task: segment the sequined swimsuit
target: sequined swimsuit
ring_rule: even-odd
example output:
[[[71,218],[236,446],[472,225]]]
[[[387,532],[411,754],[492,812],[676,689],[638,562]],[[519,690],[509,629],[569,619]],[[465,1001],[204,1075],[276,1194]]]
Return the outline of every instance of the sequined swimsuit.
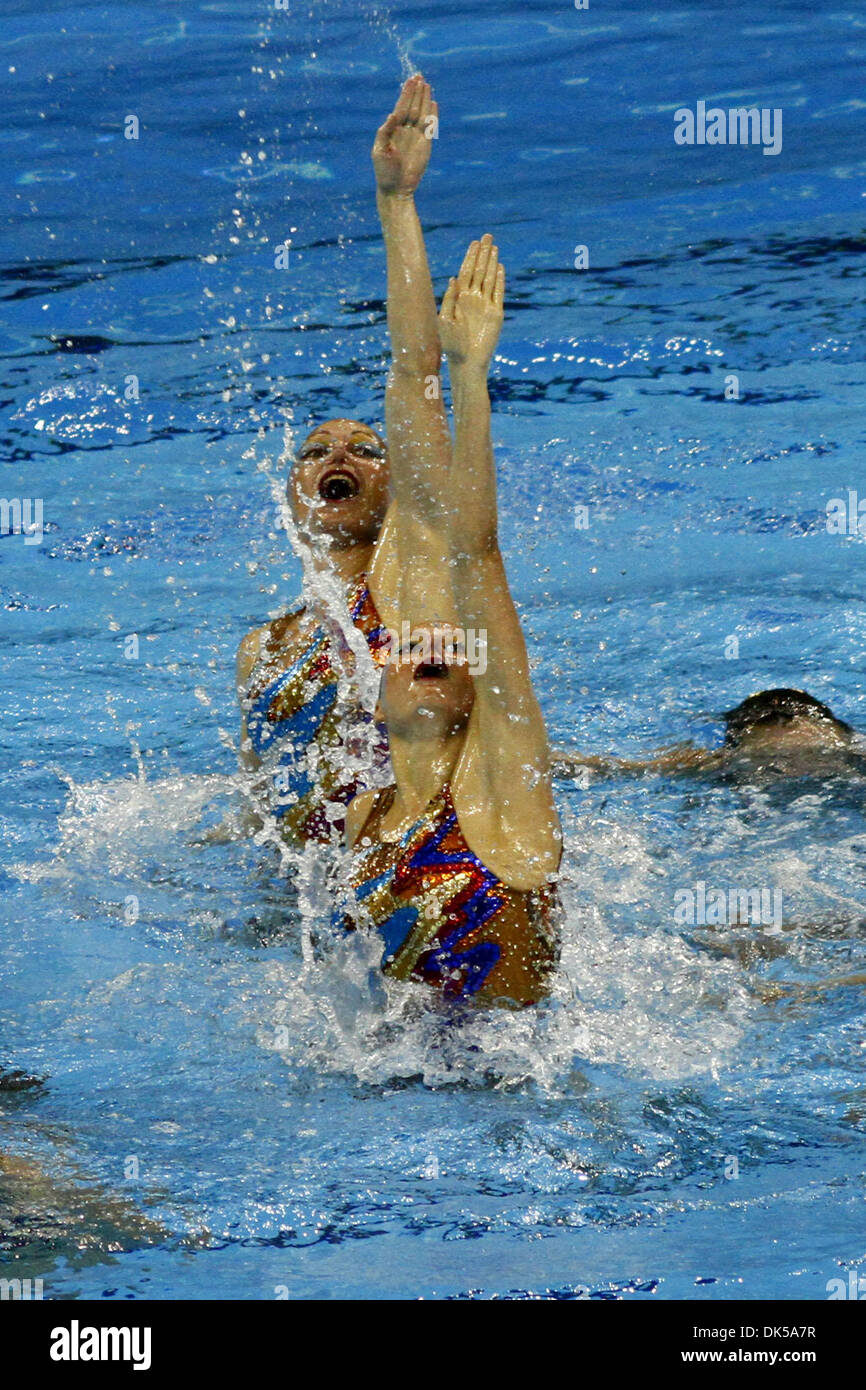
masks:
[[[393,802],[395,787],[380,792],[355,845],[352,878],[353,901],[341,924],[348,929],[375,928],[384,940],[383,971],[392,977],[426,983],[450,998],[521,1005],[537,1002],[546,992],[547,978],[557,958],[556,893],[551,886],[529,891],[507,888],[468,847],[461,830],[447,783],[417,820],[394,843],[383,839],[378,828]]]
[[[323,621],[315,626],[288,668],[274,670],[280,651],[267,648],[251,673],[244,704],[249,738],[254,751],[270,774],[272,784],[271,809],[290,839],[334,841],[343,833],[346,805],[360,791],[373,784],[387,766],[387,740],[375,730],[369,710],[340,708],[334,642],[346,643],[339,632],[331,631]],[[387,637],[369,591],[364,575],[348,595],[348,617],[364,635],[375,664],[382,665],[387,659]]]

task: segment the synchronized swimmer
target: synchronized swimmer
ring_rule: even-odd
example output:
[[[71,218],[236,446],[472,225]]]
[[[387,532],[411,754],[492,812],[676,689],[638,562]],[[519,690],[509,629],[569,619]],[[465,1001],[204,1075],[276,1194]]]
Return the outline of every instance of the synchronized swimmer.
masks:
[[[312,605],[298,607],[246,636],[239,647],[237,666],[237,687],[242,709],[241,762],[250,771],[262,770],[270,809],[287,837],[295,841],[337,841],[343,834],[346,804],[366,785],[363,764],[350,768],[349,729],[369,734],[359,745],[370,750],[370,763],[387,758],[387,749],[371,724],[372,711],[341,699],[339,671],[353,660],[343,629],[350,622],[366,641],[374,661],[382,661],[382,625],[369,591],[368,572],[388,505],[389,467],[385,444],[373,429],[356,421],[335,418],[314,429],[301,446],[289,480],[288,499],[298,534],[305,546],[313,578],[331,578],[344,596],[345,612],[335,616],[313,591]]]
[[[472,243],[438,313],[414,195],[428,164],[437,109],[429,84],[418,73],[406,81],[393,111],[378,132],[372,152],[387,263],[387,314],[392,356],[386,391],[386,440],[356,419],[331,419],[313,429],[297,452],[288,484],[288,500],[309,573],[308,601],[244,637],[238,655],[237,682],[242,711],[241,761],[265,789],[269,810],[289,843],[343,842],[351,852],[350,902],[336,918],[346,930],[374,929],[383,940],[382,968],[390,977],[429,984],[445,996],[514,1007],[542,1000],[557,958],[557,873],[562,846],[551,777],[648,774],[797,775],[863,768],[854,730],[811,695],[792,689],[761,691],[724,715],[725,744],[716,751],[678,743],[639,760],[549,751],[543,720],[533,692],[526,650],[499,550],[487,373],[503,321],[504,272],[490,234]],[[485,669],[470,671],[462,638],[470,631],[486,634]],[[453,440],[438,383],[443,350],[450,366],[454,423]],[[379,698],[364,697],[356,668],[367,661]]]
[[[361,793],[348,808],[347,840],[353,854],[351,925],[375,926],[384,939],[383,967],[390,976],[432,984],[448,997],[519,1006],[542,998],[557,954],[555,881],[562,841],[552,793],[546,731],[532,687],[526,650],[499,549],[487,374],[502,325],[505,275],[490,235],[470,245],[458,277],[450,282],[438,321],[417,217],[407,201],[430,155],[424,126],[433,109],[428,86],[419,80],[407,112],[405,95],[377,137],[374,152],[382,222],[388,253],[388,319],[393,358],[385,397],[394,502],[373,568],[374,592],[391,631],[411,633],[408,643],[392,651],[383,672],[379,708],[386,726],[395,782],[385,789]],[[440,344],[448,357],[456,428],[453,447],[440,392],[428,391],[431,366],[438,371]],[[487,633],[485,670],[472,674],[456,636],[471,629]]]

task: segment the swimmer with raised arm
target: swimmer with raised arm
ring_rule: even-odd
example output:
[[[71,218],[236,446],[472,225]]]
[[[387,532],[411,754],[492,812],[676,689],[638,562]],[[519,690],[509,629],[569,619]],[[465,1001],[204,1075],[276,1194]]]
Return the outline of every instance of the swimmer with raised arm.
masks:
[[[248,634],[239,647],[236,684],[242,709],[241,762],[249,771],[262,770],[262,787],[283,834],[291,842],[340,840],[347,802],[388,765],[384,736],[377,736],[353,678],[359,655],[350,640],[354,626],[376,665],[384,661],[382,628],[368,581],[374,546],[385,520],[389,499],[389,460],[385,443],[373,429],[352,419],[333,419],[315,428],[299,448],[288,484],[288,500],[317,595],[311,605],[296,608]],[[377,136],[376,158],[380,195],[395,210],[389,252],[392,274],[400,280],[401,313],[410,329],[399,345],[403,369],[437,373],[439,361],[438,330],[422,236],[412,197],[430,158],[429,120],[437,114],[429,85],[418,74],[405,83],[397,104]],[[326,591],[336,589],[340,602],[328,604]]]
[[[439,333],[450,364],[455,421],[455,444],[451,466],[440,398],[394,365],[388,388],[388,421],[394,489],[393,533],[379,552],[393,544],[400,570],[388,616],[392,633],[410,632],[410,641],[394,646],[382,678],[380,709],[386,723],[395,781],[388,789],[363,793],[352,802],[347,818],[347,841],[353,852],[353,901],[346,926],[376,928],[383,939],[382,965],[387,976],[431,985],[448,998],[520,1008],[544,998],[557,954],[555,877],[561,854],[560,828],[552,796],[545,725],[532,688],[526,650],[499,549],[487,373],[503,320],[504,274],[490,237],[471,244],[457,280],[451,280],[442,305]],[[469,629],[486,633],[486,665],[470,672],[460,640]],[[389,279],[389,326],[399,343],[401,305]]]

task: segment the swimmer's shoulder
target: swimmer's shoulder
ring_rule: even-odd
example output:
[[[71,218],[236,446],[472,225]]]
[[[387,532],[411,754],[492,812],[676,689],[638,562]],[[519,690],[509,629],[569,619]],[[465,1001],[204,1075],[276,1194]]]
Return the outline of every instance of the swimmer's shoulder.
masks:
[[[246,634],[240,642],[237,654],[236,675],[238,689],[245,689],[256,664],[265,655],[274,655],[281,649],[292,644],[299,631],[305,608],[301,604],[268,623],[258,627]]]
[[[236,676],[238,688],[245,688],[254,667],[266,648],[269,625],[265,625],[252,630],[243,637],[238,647],[236,663]]]

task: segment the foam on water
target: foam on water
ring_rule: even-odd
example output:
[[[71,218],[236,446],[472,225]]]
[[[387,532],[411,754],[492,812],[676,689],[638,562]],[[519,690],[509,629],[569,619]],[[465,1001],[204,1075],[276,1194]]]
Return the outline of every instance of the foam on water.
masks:
[[[659,876],[651,845],[638,830],[607,823],[573,827],[566,840],[562,874],[562,953],[550,1000],[543,1008],[515,1013],[444,1009],[426,987],[388,982],[378,969],[383,947],[377,937],[345,936],[331,922],[344,872],[341,851],[311,846],[299,851],[286,850],[260,802],[267,827],[255,836],[256,852],[272,858],[276,875],[269,880],[266,910],[279,912],[278,958],[263,964],[260,950],[248,950],[232,960],[232,978],[239,997],[255,1000],[240,1020],[256,1030],[260,1046],[280,1053],[291,1074],[318,1068],[380,1085],[395,1077],[419,1077],[427,1084],[532,1083],[553,1094],[572,1085],[582,1064],[605,1064],[650,1077],[670,1079],[717,1073],[738,1047],[755,1005],[739,964],[697,949],[658,924],[630,929],[611,919],[611,912],[659,892]],[[94,908],[127,901],[131,887],[147,902],[159,891],[159,918],[175,916],[189,941],[224,938],[227,918],[214,905],[202,856],[220,856],[224,906],[244,894],[231,861],[238,846],[202,844],[203,824],[219,819],[232,835],[241,835],[244,778],[174,776],[150,781],[139,778],[70,786],[69,804],[58,820],[59,842],[52,859],[13,866],[20,881],[86,888]],[[157,967],[151,964],[130,969],[91,994],[91,1007],[113,1000],[124,1017],[142,981]],[[179,951],[158,969],[180,992],[190,961]],[[242,905],[250,917],[261,907],[254,888]],[[291,939],[301,948],[289,961],[281,946]],[[123,928],[135,934],[137,917]]]

